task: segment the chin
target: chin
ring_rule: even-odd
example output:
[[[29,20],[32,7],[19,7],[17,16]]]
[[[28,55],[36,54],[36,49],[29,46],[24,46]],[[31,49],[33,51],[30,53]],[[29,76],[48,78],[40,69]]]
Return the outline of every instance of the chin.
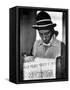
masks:
[[[48,44],[50,42],[48,41],[42,41],[46,44]]]

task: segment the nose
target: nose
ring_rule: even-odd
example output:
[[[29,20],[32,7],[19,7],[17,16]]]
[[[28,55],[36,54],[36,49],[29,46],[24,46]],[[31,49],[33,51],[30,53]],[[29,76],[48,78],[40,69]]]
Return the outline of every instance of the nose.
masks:
[[[46,38],[46,35],[43,34],[43,40],[47,39]]]

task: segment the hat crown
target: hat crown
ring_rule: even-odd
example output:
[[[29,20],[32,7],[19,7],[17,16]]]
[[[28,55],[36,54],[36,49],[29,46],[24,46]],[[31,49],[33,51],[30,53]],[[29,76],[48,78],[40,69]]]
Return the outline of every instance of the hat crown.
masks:
[[[48,20],[48,19],[51,20],[51,18],[48,13],[47,13],[43,11],[41,12],[37,15],[36,20],[37,21],[45,19]]]
[[[42,30],[44,29],[48,30],[47,29],[53,28],[57,25],[51,21],[51,17],[50,16],[47,12],[43,11],[41,11],[38,15],[37,13],[36,20],[36,24],[32,26],[34,29]]]

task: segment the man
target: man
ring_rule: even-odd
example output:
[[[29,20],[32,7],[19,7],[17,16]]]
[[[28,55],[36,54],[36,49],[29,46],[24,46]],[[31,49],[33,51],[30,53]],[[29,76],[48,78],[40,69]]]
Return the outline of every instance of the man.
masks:
[[[56,24],[52,23],[51,18],[48,13],[47,13],[43,11],[39,13],[36,18],[36,25],[33,25],[33,28],[39,31],[39,34],[41,38],[41,40],[36,41],[34,45],[33,54],[33,56],[42,57],[51,58],[55,58],[59,56],[61,56],[61,42],[58,40],[56,38],[58,34],[58,32],[54,30],[54,26],[55,28]]]
[[[58,77],[60,77],[59,74],[60,72],[62,76],[63,77],[65,73],[65,47],[64,43],[63,43],[56,39],[57,35],[58,35],[58,31],[56,31],[55,32],[54,27],[57,25],[51,21],[51,18],[49,14],[44,11],[42,11],[37,15],[36,20],[36,24],[32,26],[36,31],[37,29],[41,38],[41,40],[35,41],[35,44],[34,44],[32,52],[33,56],[27,56],[29,57],[25,56],[25,60],[27,61],[31,61],[34,60],[35,57],[49,58],[53,58],[56,59]]]

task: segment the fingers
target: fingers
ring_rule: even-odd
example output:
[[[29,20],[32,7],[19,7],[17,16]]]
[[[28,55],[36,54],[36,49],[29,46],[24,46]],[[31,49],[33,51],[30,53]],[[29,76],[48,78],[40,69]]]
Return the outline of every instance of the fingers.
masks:
[[[33,56],[25,56],[24,59],[25,62],[29,62],[34,61],[34,60]]]

